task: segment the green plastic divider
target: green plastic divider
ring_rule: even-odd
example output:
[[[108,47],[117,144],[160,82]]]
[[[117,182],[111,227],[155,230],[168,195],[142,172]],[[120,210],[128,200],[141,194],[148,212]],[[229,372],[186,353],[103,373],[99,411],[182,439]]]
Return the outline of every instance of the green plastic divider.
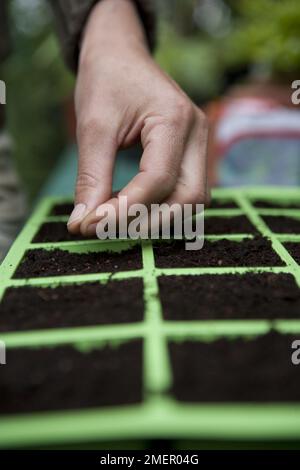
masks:
[[[51,210],[55,204],[70,202],[60,198],[48,198],[41,202],[17,239],[0,268],[0,299],[8,287],[31,286],[54,286],[68,284],[127,279],[132,278],[142,278],[144,286],[144,320],[138,323],[14,332],[0,334],[7,348],[56,346],[68,343],[83,351],[92,348],[99,348],[108,343],[116,344],[142,337],[144,344],[144,402],[140,405],[68,411],[50,412],[0,417],[0,447],[36,446],[115,440],[168,438],[173,439],[234,440],[300,440],[300,403],[271,404],[184,404],[173,399],[169,392],[173,380],[167,343],[172,340],[210,341],[218,337],[254,336],[264,334],[273,328],[283,333],[300,334],[300,311],[298,320],[227,320],[180,322],[164,321],[158,286],[158,276],[220,274],[241,274],[249,272],[291,273],[300,288],[300,267],[282,244],[286,242],[300,242],[300,234],[274,234],[263,220],[263,215],[279,215],[300,217],[300,209],[289,209],[283,205],[300,201],[300,190],[296,188],[273,188],[219,189],[213,190],[213,198],[222,201],[232,200],[238,207],[234,209],[207,209],[206,217],[231,217],[243,214],[250,220],[260,234],[270,239],[273,249],[285,263],[282,267],[248,267],[174,268],[162,269],[156,267],[151,240],[136,242],[117,240],[111,242],[89,241],[54,243],[32,243],[33,237],[44,222],[67,221],[67,216],[50,216]],[[142,269],[125,272],[62,276],[28,279],[13,279],[13,274],[27,250],[59,248],[74,252],[82,252],[108,250],[126,250],[137,243],[140,248],[142,259]],[[238,243],[247,238],[252,238],[253,234],[208,235],[209,240],[230,239]],[[278,201],[278,209],[258,208],[254,206],[255,200]]]

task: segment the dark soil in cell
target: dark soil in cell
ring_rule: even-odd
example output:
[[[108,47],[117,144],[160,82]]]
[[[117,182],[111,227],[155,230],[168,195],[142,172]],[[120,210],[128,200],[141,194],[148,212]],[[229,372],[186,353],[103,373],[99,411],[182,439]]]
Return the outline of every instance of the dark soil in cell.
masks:
[[[33,243],[42,243],[55,242],[72,241],[85,240],[87,239],[80,235],[73,235],[68,232],[66,223],[62,222],[47,222],[42,225],[33,240]]]
[[[293,202],[287,203],[285,204],[281,201],[276,202],[276,200],[272,201],[272,202],[268,200],[269,201],[261,200],[257,200],[251,203],[258,208],[269,208],[274,209],[272,208],[281,209],[300,209],[300,201],[298,202]]]
[[[69,233],[67,229],[67,224],[64,222],[45,222],[40,228],[34,237],[31,243],[48,243],[61,242],[80,241],[87,240],[90,239],[81,235],[74,235]],[[214,223],[210,223],[213,229],[217,230],[221,233],[226,233],[222,229],[219,222],[214,217]],[[170,229],[170,238],[174,237],[174,226],[172,225]],[[193,220],[192,227],[194,234],[196,231],[196,224]],[[119,239],[119,232],[117,227],[116,239]],[[243,226],[237,223],[237,229],[238,231],[239,225]],[[228,227],[228,219],[225,221]],[[93,238],[97,239],[96,233]],[[182,226],[182,233],[184,230],[184,226]],[[125,239],[129,238],[128,233]],[[161,238],[161,228],[159,233]]]
[[[238,216],[236,217],[209,217],[205,218],[205,223],[204,228],[205,234],[212,234],[216,235],[225,234],[236,234],[240,233],[251,234],[258,232],[256,229],[245,216]]]
[[[159,278],[160,294],[162,302],[164,319],[175,321],[229,319],[274,319],[295,318],[300,319],[300,290],[291,275],[278,275],[270,273],[262,273],[260,274],[230,275],[172,276],[163,276]]]
[[[282,266],[284,263],[272,249],[270,242],[263,238],[255,238],[253,239],[246,239],[240,242],[224,240],[211,242],[206,240],[204,246],[201,250],[187,251],[185,248],[185,242],[180,240],[161,244],[157,243],[154,247],[156,266],[162,268],[195,267],[218,267],[257,266]]]
[[[69,216],[73,210],[74,209],[74,205],[71,203],[63,203],[61,204],[56,204],[52,209],[50,213],[50,215],[57,216]]]
[[[207,208],[208,209],[234,209],[238,208],[238,206],[234,201],[230,200],[212,199],[211,203],[210,204]]]
[[[262,216],[263,219],[271,230],[275,233],[284,233],[299,234],[300,232],[300,219],[290,218],[292,217],[276,216]]]
[[[89,283],[78,285],[68,285],[52,288],[24,287],[16,288],[9,288],[6,292],[0,305],[0,332],[9,331],[14,331],[87,326],[107,324],[121,324],[142,321],[144,308],[143,303],[143,284],[141,279],[130,279],[132,280],[116,281],[110,282],[104,285],[99,283]]]
[[[291,358],[293,351],[291,347],[293,340],[299,339],[299,335],[281,335],[275,332],[270,333],[252,340],[242,339],[221,339],[211,342],[206,342],[187,341],[183,343],[170,343],[170,349],[174,378],[173,393],[178,400],[188,402],[271,402],[300,401],[300,382],[299,367],[293,365]]]
[[[297,263],[300,264],[300,243],[287,242],[289,243],[285,243],[284,246]]]
[[[80,409],[105,406],[134,404],[142,401],[142,341],[138,340],[116,347],[107,347],[83,353],[69,346],[64,346],[53,348],[27,349],[28,348],[7,350],[6,367],[1,367],[0,384],[0,414],[10,414],[43,411],[58,410]]]
[[[139,247],[135,247],[129,250],[121,252],[107,252],[73,253],[58,249],[49,251],[41,249],[27,251],[22,262],[18,267],[13,278],[28,278],[54,276],[82,274],[86,274],[104,272],[114,272],[140,269],[142,266],[141,255],[141,251]]]

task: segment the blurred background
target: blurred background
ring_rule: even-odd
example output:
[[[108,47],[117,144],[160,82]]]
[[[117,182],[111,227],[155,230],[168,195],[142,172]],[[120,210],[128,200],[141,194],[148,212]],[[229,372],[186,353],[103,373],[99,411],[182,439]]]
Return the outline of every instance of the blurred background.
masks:
[[[291,103],[292,81],[300,78],[300,9],[298,0],[157,0],[159,24],[156,60],[207,113],[211,126],[209,149],[210,164],[209,173],[211,184],[219,186],[232,186],[252,184],[300,185],[300,108]],[[15,0],[10,2],[13,52],[0,70],[0,76],[7,82],[7,124],[14,141],[14,158],[30,205],[43,194],[72,194],[76,170],[75,124],[73,98],[74,79],[64,66],[52,23],[51,12],[44,0]],[[115,183],[116,188],[123,186],[136,170],[140,153],[139,149],[119,157]]]

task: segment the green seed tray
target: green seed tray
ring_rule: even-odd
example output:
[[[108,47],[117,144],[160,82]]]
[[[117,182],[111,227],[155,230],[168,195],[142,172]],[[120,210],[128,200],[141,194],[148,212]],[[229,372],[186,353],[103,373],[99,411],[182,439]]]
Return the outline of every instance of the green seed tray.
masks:
[[[300,202],[300,190],[289,188],[240,188],[234,189],[217,189],[213,191],[213,200],[236,202],[236,209],[208,209],[205,216],[228,217],[244,214],[261,234],[271,240],[273,249],[285,263],[282,267],[229,268],[225,267],[162,269],[156,267],[151,241],[142,241],[140,245],[143,264],[142,269],[133,271],[27,279],[14,279],[13,275],[26,250],[58,248],[74,252],[82,252],[108,250],[125,251],[134,242],[126,241],[84,241],[38,244],[31,241],[44,221],[67,221],[67,216],[50,216],[52,206],[67,200],[51,198],[43,200],[31,217],[0,267],[0,300],[8,287],[31,286],[52,286],[97,281],[104,283],[111,279],[142,278],[144,285],[144,320],[138,323],[18,332],[0,333],[0,339],[5,342],[7,348],[55,346],[68,344],[80,348],[101,348],[104,344],[126,342],[136,338],[143,338],[143,389],[144,399],[142,404],[82,410],[36,413],[0,417],[0,447],[6,447],[54,445],[60,443],[78,443],[114,440],[170,438],[170,439],[264,441],[300,440],[300,403],[195,404],[182,403],[175,400],[170,393],[172,377],[168,347],[168,341],[189,339],[199,341],[221,337],[254,336],[266,333],[272,328],[283,333],[292,333],[300,336],[300,320],[283,320],[269,321],[265,320],[191,321],[164,321],[162,314],[162,308],[159,295],[158,278],[163,275],[191,275],[241,273],[260,271],[291,274],[300,288],[300,267],[284,247],[283,242],[300,242],[300,234],[273,234],[263,219],[262,215],[279,215],[300,218],[300,209],[289,209],[284,204]],[[245,238],[252,238],[252,234],[233,234],[220,236],[208,235],[206,239],[231,239],[239,242]],[[278,209],[256,208],[255,200],[278,201]]]

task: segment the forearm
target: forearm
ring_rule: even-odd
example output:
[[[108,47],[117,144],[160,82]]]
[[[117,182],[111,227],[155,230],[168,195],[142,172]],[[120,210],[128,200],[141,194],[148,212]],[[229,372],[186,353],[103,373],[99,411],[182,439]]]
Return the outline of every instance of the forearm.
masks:
[[[55,18],[64,57],[68,66],[75,71],[77,71],[80,46],[83,31],[92,11],[97,8],[98,4],[104,3],[108,0],[48,0],[52,6]],[[139,18],[150,48],[154,46],[155,30],[154,0],[119,0],[119,4],[118,9],[122,8],[121,5],[122,2],[126,3],[130,1],[134,4]],[[102,24],[107,32],[109,29],[109,24]]]
[[[207,133],[205,117],[173,80],[164,73],[155,62],[150,53],[141,15],[137,6],[147,0],[101,0],[92,9],[81,36],[79,64],[75,94],[75,105],[77,122],[78,170],[75,194],[75,207],[67,225],[71,233],[81,233],[85,236],[95,235],[95,224],[98,220],[98,210],[107,204],[116,209],[116,214],[120,214],[119,196],[126,197],[128,207],[138,204],[148,205],[164,202],[171,205],[175,202],[181,206],[187,203],[194,205],[207,199],[208,191],[206,180],[206,147]],[[112,193],[112,186],[115,158],[119,149],[129,147],[140,141],[143,148],[139,172],[121,191],[117,198]]]
[[[133,50],[147,50],[148,48],[145,32],[133,0],[102,0],[95,5],[89,17],[83,34],[81,46],[80,60],[84,60],[88,57],[101,54],[106,55],[106,52],[113,56],[115,50],[118,55],[121,48],[125,48]]]

